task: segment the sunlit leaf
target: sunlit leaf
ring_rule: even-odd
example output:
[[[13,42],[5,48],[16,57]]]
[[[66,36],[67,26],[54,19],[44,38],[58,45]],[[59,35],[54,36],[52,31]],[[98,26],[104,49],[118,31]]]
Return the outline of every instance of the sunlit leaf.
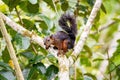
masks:
[[[47,57],[50,62],[54,64],[57,64],[57,58],[56,57],[52,55],[48,55]]]
[[[91,63],[89,59],[85,57],[83,58],[82,56],[80,59],[80,63],[83,65],[87,66],[91,66]]]
[[[92,61],[101,61],[105,60],[101,58],[97,58]]]
[[[17,6],[20,1],[21,0],[2,0],[3,2],[9,6],[9,10],[12,11],[14,7],[15,8]]]
[[[55,10],[52,0],[43,0],[53,9],[51,10]]]
[[[90,46],[84,45],[84,49],[89,53],[89,57],[92,56],[92,52],[90,48],[88,47]]]

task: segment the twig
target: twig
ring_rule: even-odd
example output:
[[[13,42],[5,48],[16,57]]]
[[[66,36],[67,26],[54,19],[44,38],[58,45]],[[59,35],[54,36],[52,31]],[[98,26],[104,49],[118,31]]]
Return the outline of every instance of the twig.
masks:
[[[107,23],[101,26],[100,27],[98,30],[99,31],[91,32],[91,34],[97,34],[97,32],[102,32],[100,31],[104,30],[112,25],[116,23],[117,22],[110,20],[112,21],[110,21]]]
[[[23,22],[18,11],[17,7],[15,7],[15,10],[19,19],[21,25],[24,26],[23,23]]]
[[[53,0],[52,0],[55,10],[57,15],[59,16],[56,6]]]
[[[109,73],[110,75],[109,80],[112,80],[112,74],[111,76],[110,65],[109,67],[110,63],[110,59],[109,55],[108,50],[107,51],[108,62],[109,66],[108,64],[109,69],[108,67]]]
[[[22,71],[21,70],[16,56],[15,53],[14,49],[9,36],[5,27],[3,20],[0,18],[0,26],[2,34],[5,39],[7,46],[10,56],[13,61],[15,69],[16,75],[18,80],[24,80],[24,78],[22,74]]]
[[[77,44],[74,48],[74,50],[72,54],[69,58],[69,59],[72,65],[74,62],[75,61],[71,58],[77,59],[78,56],[80,52],[81,52],[87,38],[89,34],[90,30],[92,26],[92,24],[97,14],[97,13],[99,10],[102,3],[102,0],[96,0],[95,5],[94,5],[90,15],[86,24],[80,38]]]

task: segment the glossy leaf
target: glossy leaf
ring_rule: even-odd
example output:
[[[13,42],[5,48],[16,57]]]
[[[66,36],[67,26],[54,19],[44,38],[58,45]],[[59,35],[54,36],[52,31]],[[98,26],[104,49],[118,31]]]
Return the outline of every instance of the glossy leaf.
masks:
[[[42,55],[37,55],[34,57],[35,58],[31,60],[31,63],[34,64],[39,63],[42,59],[46,58]]]
[[[36,4],[37,2],[37,0],[30,0],[28,1],[32,4]]]
[[[0,72],[0,76],[1,74],[0,80],[14,80],[16,79],[15,75],[10,71],[3,70],[1,71]],[[5,78],[3,78],[3,77],[4,77]],[[2,78],[2,79],[1,79],[1,78]]]
[[[95,0],[87,0],[87,3],[92,7],[94,4]]]
[[[10,59],[10,57],[9,53],[7,49],[7,46],[4,51],[2,53],[2,58],[5,63],[8,63]]]
[[[0,80],[7,80],[5,77],[0,74]]]
[[[27,80],[32,80],[33,75],[37,72],[37,66],[33,66],[30,70],[30,72],[29,72]],[[37,76],[37,75],[36,74],[36,76]]]
[[[36,64],[37,66],[37,70],[38,70],[40,74],[45,74],[46,72],[46,68],[44,64],[42,63],[38,63]]]
[[[56,57],[55,56],[50,54],[50,55],[47,56],[48,59],[51,63],[56,64],[58,63],[56,62],[58,62]]]
[[[55,10],[54,7],[52,0],[44,0],[47,4],[49,6],[53,9],[51,10]]]
[[[2,62],[0,62],[0,68],[1,66],[4,70],[13,71],[11,67],[6,63]]]
[[[30,45],[30,39],[26,37],[21,36],[23,35],[17,34],[16,35],[13,41],[16,43],[18,49],[28,49]]]
[[[52,65],[50,65],[47,69],[46,73],[47,79],[48,80],[50,80],[55,77],[55,76],[58,72],[58,68],[56,66]]]
[[[61,8],[64,12],[65,11],[67,10],[69,6],[68,1],[64,0],[60,0],[61,4]]]
[[[28,59],[29,59],[29,60],[34,58],[36,56],[31,52],[22,52],[21,55],[22,55]]]
[[[93,75],[89,73],[85,73],[84,75],[86,75],[86,79],[84,80],[89,80],[90,79],[91,80],[90,78],[91,76],[92,80],[96,80],[98,79]],[[87,76],[88,76],[88,77],[87,78]]]
[[[28,19],[22,19],[24,27],[28,29],[28,30],[32,30],[35,29],[38,30],[36,29],[34,21],[32,21]]]
[[[38,13],[39,11],[39,4],[37,3],[35,4],[31,4],[29,1],[27,4],[27,9],[29,13]]]

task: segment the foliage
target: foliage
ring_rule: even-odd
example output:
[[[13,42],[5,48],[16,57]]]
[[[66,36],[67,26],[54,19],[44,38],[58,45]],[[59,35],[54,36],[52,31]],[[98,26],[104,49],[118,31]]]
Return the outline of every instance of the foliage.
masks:
[[[120,26],[119,25],[120,20],[118,17],[120,14],[119,10],[120,8],[120,0],[103,0],[102,4],[101,9],[97,15],[93,24],[93,28],[92,28],[91,32],[98,32],[95,34],[90,34],[88,38],[82,51],[78,57],[78,58],[76,62],[77,65],[75,70],[73,65],[70,68],[70,76],[71,80],[74,80],[74,76],[76,76],[76,80],[96,80],[100,78],[97,74],[100,73],[101,66],[104,61],[108,61],[109,63],[108,68],[104,70],[103,74],[102,76],[107,76],[108,79],[109,78],[109,74],[112,74],[112,79],[115,80],[119,80],[120,78],[120,47],[120,40],[116,41],[118,42],[118,46],[117,46],[115,51],[111,57],[110,59],[106,58],[107,53],[107,49],[110,48],[111,42],[115,36],[114,34],[117,32]],[[76,42],[76,44],[85,25],[95,2],[95,0],[4,0],[0,1],[0,11],[13,20],[17,23],[21,25],[28,30],[36,32],[41,38],[43,38],[48,35],[60,30],[58,23],[58,20],[61,14],[67,11],[72,12],[76,15],[77,19],[77,25],[79,30]],[[34,43],[31,43],[30,39],[16,32],[7,25],[6,26],[7,30],[11,37],[12,42],[18,58],[19,63],[22,69],[22,70],[25,80],[50,80],[54,79],[55,80],[59,80],[58,77],[58,71],[59,73],[58,65],[59,67],[56,57],[46,50],[38,45]],[[13,64],[9,64],[11,60],[7,50],[6,44],[2,36],[1,31],[0,33],[0,80],[16,80]],[[98,30],[100,27],[102,25],[109,22],[111,20],[115,21],[115,23],[111,25],[106,29],[100,32]],[[106,79],[106,77],[101,78],[104,80]]]

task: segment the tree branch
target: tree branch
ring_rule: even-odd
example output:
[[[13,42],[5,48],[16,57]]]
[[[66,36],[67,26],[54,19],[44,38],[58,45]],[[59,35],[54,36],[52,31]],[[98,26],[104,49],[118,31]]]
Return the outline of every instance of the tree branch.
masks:
[[[92,26],[92,24],[97,14],[97,13],[99,10],[102,3],[102,0],[96,0],[96,1],[91,12],[91,13],[85,26],[80,38],[77,44],[74,48],[74,50],[71,56],[69,58],[72,65],[74,61],[72,60],[75,59],[77,59],[78,56],[80,52],[81,52],[87,38],[90,32],[90,30]],[[72,59],[72,58],[73,58],[74,59]]]
[[[91,32],[91,34],[97,34],[97,32],[100,32],[105,29],[116,23],[117,22],[112,20],[107,23],[101,26],[100,27],[98,30],[99,31]]]
[[[43,47],[44,47],[43,41],[42,38],[41,38],[36,34],[33,32],[31,32],[19,25],[6,16],[2,13],[0,11],[0,17],[4,20],[7,25],[8,25],[17,32],[24,36],[29,37],[31,40],[32,41],[38,44]]]
[[[18,11],[17,7],[15,7],[15,10],[19,19],[21,25],[23,26],[23,22]]]
[[[14,48],[13,47],[9,36],[5,27],[3,20],[0,18],[0,26],[2,34],[6,42],[9,53],[12,60],[14,64],[16,75],[18,80],[24,80],[24,78],[22,74],[22,72],[19,65],[17,58],[15,54]]]

